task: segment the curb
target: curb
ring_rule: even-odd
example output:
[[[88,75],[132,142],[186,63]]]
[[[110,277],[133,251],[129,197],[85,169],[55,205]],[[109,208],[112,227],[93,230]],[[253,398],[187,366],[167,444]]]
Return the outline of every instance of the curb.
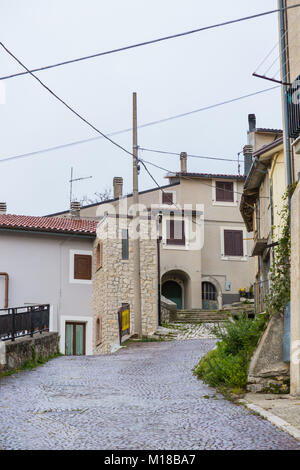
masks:
[[[300,441],[300,430],[290,424],[281,418],[264,409],[257,405],[255,405],[244,400],[241,400],[238,402],[244,405],[249,409],[255,412],[270,422],[281,430],[286,432],[296,439]]]

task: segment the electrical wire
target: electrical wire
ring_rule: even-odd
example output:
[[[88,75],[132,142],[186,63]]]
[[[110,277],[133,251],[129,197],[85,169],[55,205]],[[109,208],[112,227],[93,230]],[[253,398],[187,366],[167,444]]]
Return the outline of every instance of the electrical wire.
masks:
[[[23,64],[1,41],[0,46],[20,65],[36,80],[39,84],[57,100],[62,104],[81,120],[87,125],[115,146],[122,150],[127,154],[133,157],[133,153],[129,151],[125,148],[113,140],[107,135],[102,132],[91,123],[74,109],[54,92],[46,85]]]
[[[280,88],[280,86],[274,86],[262,90],[225,101],[221,102],[208,106],[196,109],[188,112],[175,115],[165,118],[158,120],[152,121],[138,126],[139,129],[148,127],[166,122],[208,110],[245,99],[254,96]],[[104,137],[101,135],[99,136],[90,138],[71,142],[69,143],[63,144],[34,151],[7,157],[0,159],[0,163],[12,160],[16,160],[33,156],[40,154],[58,150],[70,147],[95,141]],[[133,128],[128,128],[123,130],[112,132],[105,135],[110,136],[118,135],[124,133],[131,132]]]
[[[180,33],[175,34],[158,38],[151,40],[133,44],[128,46],[125,46],[110,50],[73,59],[42,67],[37,68],[23,72],[16,73],[1,77],[0,76],[0,80],[4,80],[19,76],[28,74],[34,72],[43,71],[48,69],[57,67],[94,58],[119,52],[139,47],[157,43],[164,41],[173,39],[197,33],[216,28],[221,27],[240,22],[257,18],[276,13],[280,11],[295,8],[300,6],[300,4],[293,5],[289,6],[282,9],[277,9],[264,12],[248,16],[211,25]]]
[[[219,161],[223,161],[234,162],[238,163],[240,161],[237,159],[222,158],[216,157],[205,156],[195,155],[187,153],[188,158],[189,157],[201,159],[215,160]],[[166,151],[159,150],[149,149],[143,147],[139,147],[140,150],[149,152],[153,153],[164,154],[169,155],[180,156],[180,151],[179,153]]]

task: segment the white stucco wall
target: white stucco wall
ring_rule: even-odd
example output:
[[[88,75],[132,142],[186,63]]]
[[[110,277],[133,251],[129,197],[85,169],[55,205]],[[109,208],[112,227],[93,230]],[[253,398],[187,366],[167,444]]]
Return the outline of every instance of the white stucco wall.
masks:
[[[74,253],[92,253],[93,239],[85,239],[75,236],[61,236],[42,234],[27,234],[23,232],[8,232],[0,231],[0,271],[9,273],[9,307],[25,306],[39,303],[50,304],[50,330],[58,331],[61,338],[60,344],[61,352],[64,353],[64,339],[65,321],[81,321],[88,323],[92,316],[91,300],[92,296],[92,280],[84,283],[72,282],[70,270]],[[4,279],[0,276],[0,308],[4,308]],[[92,354],[92,332],[88,331],[86,345],[86,354]]]

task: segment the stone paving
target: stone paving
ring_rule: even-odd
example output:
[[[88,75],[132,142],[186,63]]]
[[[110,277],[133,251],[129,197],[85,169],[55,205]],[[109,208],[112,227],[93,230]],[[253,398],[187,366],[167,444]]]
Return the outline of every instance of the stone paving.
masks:
[[[34,370],[23,372],[1,379],[0,396],[0,446],[4,449],[139,449],[150,450],[235,449],[300,449],[300,442],[280,431],[270,423],[249,412],[246,408],[230,403],[192,375],[192,369],[202,355],[215,346],[215,339],[199,340],[156,342],[134,344],[112,355],[102,356],[60,357]]]
[[[199,324],[185,323],[169,323],[167,327],[159,327],[158,331],[163,335],[163,334],[167,335],[171,333],[172,339],[176,340],[197,339],[214,339],[215,335],[213,334],[212,329],[216,327],[217,323],[204,322]]]

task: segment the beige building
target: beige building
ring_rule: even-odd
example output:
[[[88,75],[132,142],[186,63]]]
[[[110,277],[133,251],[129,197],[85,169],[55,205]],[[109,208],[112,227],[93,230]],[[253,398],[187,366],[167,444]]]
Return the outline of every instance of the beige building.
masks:
[[[283,85],[282,90],[285,129],[284,136],[287,174],[290,175],[288,183],[295,183],[299,181],[300,165],[300,104],[299,100],[300,92],[300,37],[299,33],[300,25],[300,7],[285,11],[283,15],[283,21],[281,25],[280,35],[281,51],[281,77],[283,82],[291,85]],[[291,199],[291,307],[290,330],[290,369],[291,395],[300,396],[300,287],[300,240],[299,236],[300,230],[300,189],[299,183]],[[298,4],[297,0],[279,0],[279,6],[284,7]]]
[[[264,298],[269,289],[270,281],[270,269],[272,261],[272,249],[280,233],[280,211],[283,204],[282,197],[286,190],[286,177],[282,130],[256,128],[256,120],[254,115],[249,115],[248,143],[244,148],[244,154],[248,156],[252,162],[245,182],[240,205],[240,210],[248,232],[253,234],[253,246],[251,254],[254,258],[254,286],[256,309],[257,313],[264,311]]]
[[[180,161],[180,171],[176,174],[167,175],[170,184],[161,187],[139,192],[140,212],[156,220],[161,238],[159,251],[160,271],[159,278],[163,295],[176,303],[179,309],[217,309],[239,299],[239,287],[248,289],[253,281],[251,251],[251,238],[248,234],[239,210],[239,206],[245,177],[238,175],[191,173],[187,171],[186,154],[182,153]],[[100,220],[106,214],[112,215],[113,213],[127,215],[133,214],[132,195],[122,196],[122,178],[114,178],[114,198],[108,201],[81,207],[80,217]],[[69,210],[51,215],[69,217]]]

